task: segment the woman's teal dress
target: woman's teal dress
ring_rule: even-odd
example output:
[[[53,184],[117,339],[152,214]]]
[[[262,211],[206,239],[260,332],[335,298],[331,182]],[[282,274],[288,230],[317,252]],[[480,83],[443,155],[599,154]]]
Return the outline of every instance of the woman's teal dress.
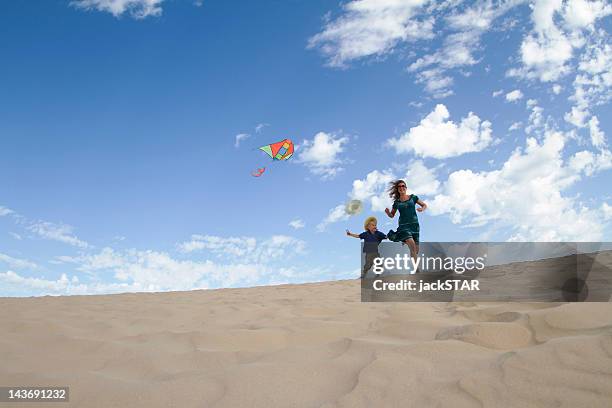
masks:
[[[419,199],[417,195],[411,195],[408,200],[404,201],[396,200],[393,204],[393,209],[397,210],[400,214],[399,219],[399,225],[397,231],[390,230],[387,236],[388,239],[395,242],[403,242],[412,237],[417,244],[419,243],[419,224],[416,209],[416,204]]]

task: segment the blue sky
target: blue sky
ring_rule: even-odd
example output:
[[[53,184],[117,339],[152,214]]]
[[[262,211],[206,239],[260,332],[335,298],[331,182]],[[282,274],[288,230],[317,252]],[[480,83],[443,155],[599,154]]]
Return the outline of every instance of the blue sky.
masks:
[[[450,1],[430,3],[422,0],[241,2],[158,0],[79,0],[75,1],[3,2],[0,6],[0,184],[0,296],[109,293],[127,291],[182,290],[338,279],[357,276],[359,241],[344,236],[345,227],[358,232],[366,215],[378,216],[380,229],[386,232],[398,221],[384,218],[386,183],[400,176],[430,207],[421,217],[422,241],[510,240],[609,241],[612,235],[612,194],[609,183],[612,158],[609,147],[612,64],[609,36],[612,7],[604,1]],[[290,161],[270,164],[256,147],[286,138],[294,140],[297,152]],[[342,208],[350,198],[364,201],[364,213],[350,217]],[[250,177],[251,170],[268,166],[262,178]]]

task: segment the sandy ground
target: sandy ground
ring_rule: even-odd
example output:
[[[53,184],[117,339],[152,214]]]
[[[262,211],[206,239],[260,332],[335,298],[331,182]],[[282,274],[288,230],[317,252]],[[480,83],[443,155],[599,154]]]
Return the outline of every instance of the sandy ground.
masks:
[[[411,407],[612,407],[612,303],[360,303],[359,280],[298,285],[169,293],[0,299],[0,386],[70,386],[70,402],[53,406],[90,407]],[[11,406],[34,407],[42,404],[20,403]]]

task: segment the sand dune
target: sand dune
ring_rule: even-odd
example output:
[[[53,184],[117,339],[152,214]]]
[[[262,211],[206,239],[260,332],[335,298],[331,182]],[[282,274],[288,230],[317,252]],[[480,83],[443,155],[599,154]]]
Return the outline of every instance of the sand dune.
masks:
[[[151,294],[0,299],[0,385],[70,386],[70,402],[61,406],[82,407],[417,407],[435,406],[462,407],[498,406],[521,407],[612,407],[612,303],[361,303],[359,280],[298,285]],[[41,405],[24,403],[20,407]]]

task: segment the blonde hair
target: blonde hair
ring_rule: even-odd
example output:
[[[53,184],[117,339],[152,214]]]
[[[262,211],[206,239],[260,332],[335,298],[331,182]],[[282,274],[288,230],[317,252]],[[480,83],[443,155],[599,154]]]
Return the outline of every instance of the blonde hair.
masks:
[[[377,225],[377,221],[376,217],[372,216],[371,216],[367,218],[366,219],[364,222],[364,229],[367,229],[369,224],[372,222],[376,225]]]

